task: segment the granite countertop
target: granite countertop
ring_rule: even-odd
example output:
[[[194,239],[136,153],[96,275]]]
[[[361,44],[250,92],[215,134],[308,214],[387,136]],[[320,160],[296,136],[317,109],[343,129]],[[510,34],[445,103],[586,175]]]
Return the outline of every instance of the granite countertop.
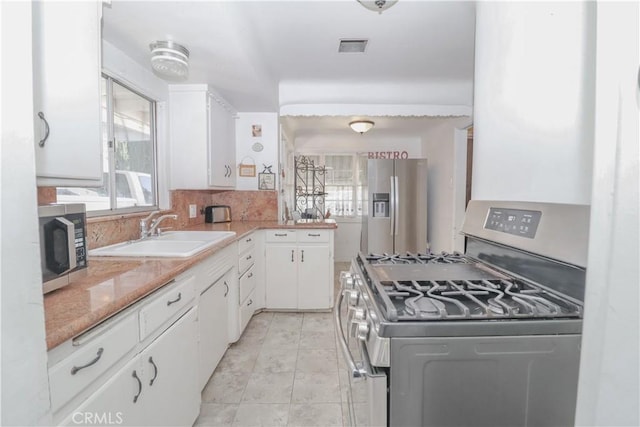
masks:
[[[316,228],[333,229],[338,227],[334,220],[316,221],[303,220],[298,222],[258,221],[237,221],[229,223],[203,224],[187,228],[187,230],[222,231],[235,231],[235,235],[198,254],[188,258],[161,258],[133,257],[122,258],[106,257],[90,257],[86,276],[62,288],[44,295],[44,303],[47,349],[51,349],[91,328],[166,284],[176,276],[247,234],[259,229],[288,228]]]

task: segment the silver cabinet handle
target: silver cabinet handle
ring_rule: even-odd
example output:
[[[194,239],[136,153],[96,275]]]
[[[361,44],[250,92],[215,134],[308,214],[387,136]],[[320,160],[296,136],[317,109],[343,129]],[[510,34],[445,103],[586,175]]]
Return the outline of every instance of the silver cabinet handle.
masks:
[[[322,235],[320,234],[308,233],[308,236],[311,237],[319,237]]]
[[[152,386],[158,374],[158,370],[157,366],[154,362],[152,357],[149,357],[148,362],[153,366],[154,370],[154,375],[152,379],[150,381],[149,385]]]
[[[304,262],[304,250],[301,250],[301,262]]]
[[[74,366],[73,366],[71,370],[71,374],[74,375],[79,371],[83,369],[93,365],[99,361],[103,353],[104,349],[102,347],[98,349],[96,358],[95,358],[86,364],[78,367]]]
[[[294,250],[292,250],[291,253],[291,262],[294,262]]]
[[[247,243],[248,243],[252,241],[252,238],[249,238],[244,241]]]
[[[134,396],[133,401],[133,403],[136,403],[142,391],[142,383],[135,370],[134,370],[132,374],[132,377],[136,379],[138,384],[138,393]]]
[[[253,302],[252,299],[250,299],[247,305],[248,306],[252,305]]]
[[[48,123],[45,117],[43,112],[38,112],[38,117],[44,122],[45,126],[45,136],[40,140],[38,144],[40,147],[44,147],[45,144],[50,134],[50,128]]]
[[[250,255],[248,256],[244,259],[248,260],[252,259],[252,256]]]
[[[225,289],[224,297],[226,297],[228,294],[229,290],[229,286],[226,281],[224,281]]]
[[[246,277],[250,278],[253,277],[253,273],[251,273]]]
[[[275,233],[273,234],[277,237],[285,237],[289,235],[286,233]]]
[[[179,293],[177,298],[174,300],[167,301],[167,306],[171,306],[170,305],[177,302],[181,300],[181,293]]]

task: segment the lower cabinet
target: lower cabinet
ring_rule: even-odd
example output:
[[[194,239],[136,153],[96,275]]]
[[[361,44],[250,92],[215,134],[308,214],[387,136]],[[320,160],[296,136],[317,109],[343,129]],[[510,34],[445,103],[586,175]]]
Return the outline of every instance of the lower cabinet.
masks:
[[[330,309],[333,304],[333,230],[300,230],[266,230],[265,245],[266,303],[266,309]]]
[[[159,336],[145,349],[130,361],[80,406],[69,415],[61,424],[71,426],[86,425],[165,426],[192,425],[199,413],[200,399],[199,390],[196,385],[197,379],[197,357],[196,347],[197,321],[196,310],[192,308]]]
[[[202,292],[198,305],[199,338],[198,347],[199,369],[198,377],[199,390],[203,389],[225,352],[229,343],[228,332],[228,298],[235,274],[233,266],[220,278]]]

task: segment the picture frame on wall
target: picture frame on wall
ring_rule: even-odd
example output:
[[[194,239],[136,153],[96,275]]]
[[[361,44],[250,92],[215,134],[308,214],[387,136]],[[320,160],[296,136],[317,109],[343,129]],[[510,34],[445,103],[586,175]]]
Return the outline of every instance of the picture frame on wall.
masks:
[[[255,124],[251,126],[252,137],[261,137],[262,135],[262,128],[261,124]]]
[[[275,190],[275,174],[273,173],[259,173],[258,176],[258,186],[259,190]]]
[[[251,164],[240,164],[239,167],[239,176],[242,177],[255,177],[256,175],[256,166]]]

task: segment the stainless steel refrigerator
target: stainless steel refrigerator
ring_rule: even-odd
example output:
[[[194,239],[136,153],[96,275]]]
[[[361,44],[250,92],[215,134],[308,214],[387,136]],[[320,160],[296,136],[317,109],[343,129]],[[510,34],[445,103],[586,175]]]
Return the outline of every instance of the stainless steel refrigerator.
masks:
[[[427,235],[427,159],[387,160],[375,160],[369,159],[367,167],[367,187],[363,189],[367,208],[363,210],[361,244],[361,251],[368,253],[386,253],[425,252],[428,246]]]

